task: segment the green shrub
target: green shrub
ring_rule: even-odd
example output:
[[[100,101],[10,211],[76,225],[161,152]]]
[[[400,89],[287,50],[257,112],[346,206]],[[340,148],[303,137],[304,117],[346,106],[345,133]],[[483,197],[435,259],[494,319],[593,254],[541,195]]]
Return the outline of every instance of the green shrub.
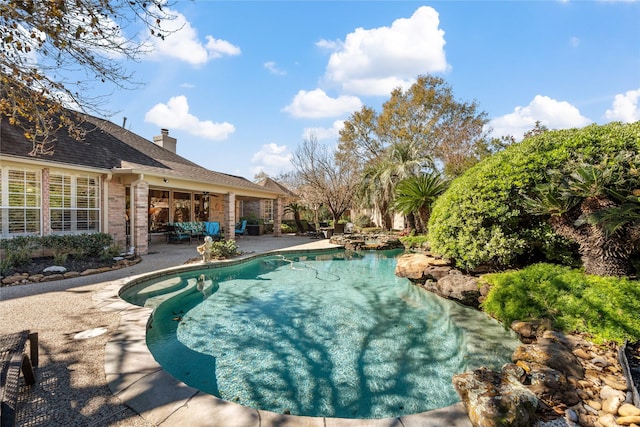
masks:
[[[0,240],[0,247],[3,252],[3,258],[0,267],[2,274],[5,274],[12,269],[28,263],[31,259],[35,251],[41,248],[41,241],[39,236],[18,236],[13,238]]]
[[[287,223],[283,222],[281,225],[281,232],[284,233],[293,233],[297,232],[297,228],[295,225],[295,223],[293,226]]]
[[[354,223],[358,228],[364,228],[368,227],[373,224],[373,222],[370,216],[364,214],[360,214],[355,218]]]
[[[524,140],[484,160],[453,181],[447,191],[435,202],[429,224],[429,238],[433,251],[444,257],[454,260],[458,267],[471,269],[486,264],[499,268],[546,260],[555,260],[571,263],[575,251],[569,243],[553,233],[547,225],[545,216],[537,216],[526,213],[522,194],[528,194],[535,185],[549,182],[547,171],[551,169],[561,170],[573,160],[592,161],[596,163],[607,157],[613,158],[619,151],[640,151],[640,122],[630,124],[612,123],[603,126],[593,125],[578,129],[549,131]]]
[[[414,235],[412,236],[404,236],[400,238],[401,243],[407,248],[411,249],[412,248],[421,248],[429,243],[427,235]]]
[[[640,340],[640,282],[625,278],[603,277],[584,274],[582,271],[562,266],[544,263],[539,263],[518,271],[490,274],[482,276],[482,280],[490,284],[491,288],[486,300],[482,304],[483,310],[508,325],[515,320],[550,319],[556,328],[565,332],[581,332],[589,334],[596,343],[614,341],[620,344],[625,340],[634,341]]]
[[[219,259],[224,259],[229,258],[235,256],[239,254],[237,244],[235,240],[223,240],[221,241],[217,241],[212,243],[211,250],[211,254],[212,258]]]

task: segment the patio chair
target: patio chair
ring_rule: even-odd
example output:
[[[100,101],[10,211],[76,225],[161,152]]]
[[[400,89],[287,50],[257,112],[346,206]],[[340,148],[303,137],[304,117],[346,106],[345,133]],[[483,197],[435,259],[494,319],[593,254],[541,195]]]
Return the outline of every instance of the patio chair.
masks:
[[[242,220],[241,225],[238,229],[236,225],[235,234],[238,235],[245,235],[246,232],[247,220]]]
[[[192,239],[192,234],[183,230],[181,226],[177,223],[172,224],[167,224],[167,243],[177,242],[179,243],[185,240],[189,241],[190,244]]]
[[[206,236],[211,236],[214,241],[216,240],[220,240],[222,239],[221,230],[219,222],[205,222],[205,232]]]

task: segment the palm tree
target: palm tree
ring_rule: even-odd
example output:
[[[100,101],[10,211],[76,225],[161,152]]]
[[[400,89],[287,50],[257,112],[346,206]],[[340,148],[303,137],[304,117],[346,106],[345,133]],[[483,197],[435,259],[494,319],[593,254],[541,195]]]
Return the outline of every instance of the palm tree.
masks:
[[[396,187],[394,208],[409,217],[413,216],[416,220],[414,226],[418,233],[425,233],[427,230],[427,226],[431,213],[431,208],[436,199],[445,191],[448,186],[448,182],[441,177],[439,173],[435,172],[432,172],[421,175],[410,177],[398,183]],[[412,229],[411,221],[409,221]]]
[[[631,171],[638,171],[640,164],[640,156],[634,153],[621,153],[612,161],[604,160],[599,164],[582,164],[572,167],[573,173],[564,176],[560,171],[549,171],[551,183],[537,186],[532,194],[525,196],[525,205],[529,213],[549,215],[549,222],[556,233],[578,244],[580,256],[586,273],[604,276],[623,276],[632,273],[631,255],[639,246],[640,206],[637,194],[640,190],[634,187],[638,185],[638,179]]]
[[[385,151],[382,156],[366,166],[363,172],[361,183],[358,190],[358,198],[365,207],[378,209],[384,221],[384,229],[390,229],[392,225],[391,209],[395,195],[395,188],[397,183],[407,178],[421,174],[424,170],[433,166],[432,159],[424,155],[416,143],[405,142],[391,145]]]
[[[300,215],[306,208],[301,204],[295,203],[297,202],[292,202],[284,207],[284,213],[293,213],[295,222],[299,233],[303,233],[305,232],[303,224],[302,224]]]

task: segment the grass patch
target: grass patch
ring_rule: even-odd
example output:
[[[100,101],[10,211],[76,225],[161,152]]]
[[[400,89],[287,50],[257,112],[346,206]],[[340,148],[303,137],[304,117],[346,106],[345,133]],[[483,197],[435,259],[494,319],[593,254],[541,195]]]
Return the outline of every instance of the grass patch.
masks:
[[[533,265],[517,271],[484,275],[482,279],[491,285],[491,290],[481,307],[488,313],[508,325],[515,320],[549,319],[557,329],[567,333],[578,332],[589,334],[594,342],[601,343],[612,341],[622,344],[626,339],[633,342],[640,341],[640,282],[623,278],[593,276],[568,267],[542,263]]]

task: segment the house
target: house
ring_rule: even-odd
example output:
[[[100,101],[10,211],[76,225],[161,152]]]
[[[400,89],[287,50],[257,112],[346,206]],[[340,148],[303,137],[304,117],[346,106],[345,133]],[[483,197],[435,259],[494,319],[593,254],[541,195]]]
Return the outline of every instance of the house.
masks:
[[[5,238],[22,235],[40,235],[102,232],[112,234],[116,243],[124,247],[134,247],[138,254],[147,254],[150,241],[166,233],[167,223],[189,221],[220,221],[226,239],[233,239],[236,222],[243,216],[244,205],[262,201],[271,206],[274,223],[274,236],[279,236],[284,197],[289,197],[281,188],[261,186],[241,177],[209,170],[176,154],[177,141],[164,129],[150,141],[122,127],[105,120],[90,116],[83,116],[84,121],[81,125],[87,133],[84,139],[79,141],[72,138],[63,130],[57,131],[54,151],[51,155],[29,156],[32,145],[21,129],[0,118],[0,237]],[[216,151],[212,150],[205,155],[216,156]]]

